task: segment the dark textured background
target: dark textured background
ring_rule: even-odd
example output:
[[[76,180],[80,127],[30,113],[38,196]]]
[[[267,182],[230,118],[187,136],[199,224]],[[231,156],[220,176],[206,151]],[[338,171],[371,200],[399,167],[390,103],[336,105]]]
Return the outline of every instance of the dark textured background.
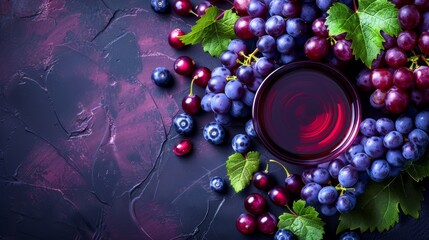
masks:
[[[195,148],[189,157],[179,158],[172,153],[172,148],[181,138],[171,128],[171,119],[181,111],[180,102],[189,89],[190,79],[175,75],[175,86],[167,90],[158,88],[151,82],[150,74],[156,66],[165,66],[171,69],[175,58],[181,55],[189,55],[200,65],[212,68],[220,65],[217,59],[212,58],[198,46],[176,51],[168,46],[167,35],[174,27],[181,27],[187,32],[195,19],[179,17],[175,14],[157,15],[150,8],[149,0],[0,0],[0,226],[0,239],[187,239],[271,239],[264,235],[243,236],[236,231],[234,224],[236,217],[244,211],[243,200],[247,194],[257,190],[250,188],[239,194],[230,191],[222,196],[209,190],[209,179],[215,175],[226,176],[225,161],[232,151],[228,143],[222,146],[212,146],[202,139],[202,126],[214,118],[211,114],[196,116],[198,131],[191,137]],[[367,239],[428,239],[429,200],[422,204],[423,209],[420,221],[402,216],[400,223],[392,230],[383,234],[364,234]],[[230,136],[243,130],[241,122],[228,127]],[[327,239],[334,239],[335,220],[327,226]],[[280,181],[284,175],[281,168],[272,166],[272,171]],[[263,153],[263,162],[272,157],[257,144],[254,145]],[[270,205],[270,210],[278,214],[286,209]]]

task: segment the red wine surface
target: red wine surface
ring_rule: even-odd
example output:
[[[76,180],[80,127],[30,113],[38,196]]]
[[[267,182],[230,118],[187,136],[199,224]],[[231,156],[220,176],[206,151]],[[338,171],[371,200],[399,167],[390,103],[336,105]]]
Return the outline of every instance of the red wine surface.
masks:
[[[257,116],[253,116],[257,123],[257,131],[262,137],[262,141],[271,150],[286,157],[301,161],[319,159],[323,158],[338,150],[350,141],[350,136],[354,131],[353,127],[357,119],[356,112],[356,100],[348,85],[341,81],[344,79],[321,68],[314,67],[297,67],[289,70],[284,73],[269,77],[258,95],[255,101]]]

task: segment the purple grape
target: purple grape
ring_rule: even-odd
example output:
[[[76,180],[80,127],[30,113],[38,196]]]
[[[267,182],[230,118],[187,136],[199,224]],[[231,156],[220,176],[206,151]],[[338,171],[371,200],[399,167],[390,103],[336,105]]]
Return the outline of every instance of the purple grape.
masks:
[[[367,118],[361,122],[360,127],[360,132],[364,135],[368,137],[374,136],[377,135],[376,122],[374,119],[370,118]]]
[[[371,164],[371,160],[369,156],[367,154],[363,153],[357,153],[353,158],[351,162],[351,165],[356,168],[355,169],[359,171],[363,171],[367,169],[370,165]]]
[[[265,35],[261,37],[258,40],[256,45],[260,52],[265,53],[273,52],[276,48],[276,42],[275,38],[269,35]]]
[[[272,16],[268,19],[267,20],[265,24],[265,30],[267,34],[273,36],[273,37],[277,37],[281,35],[285,32],[285,20],[280,16],[274,15],[276,16]]]
[[[404,140],[402,134],[397,131],[390,131],[383,139],[383,144],[386,148],[390,149],[394,149],[398,148],[402,145]]]
[[[231,108],[231,100],[223,93],[217,93],[212,97],[211,104],[212,111],[218,114],[224,114],[228,112]]]
[[[407,160],[402,156],[402,151],[400,150],[394,149],[396,150],[388,150],[386,153],[386,159],[391,166],[396,167],[403,167],[405,164]]]
[[[338,180],[341,185],[345,187],[352,187],[358,180],[358,173],[355,168],[354,169],[351,165],[347,165],[341,169],[338,176]]]
[[[382,138],[375,136],[373,136],[368,139],[364,146],[364,150],[366,154],[373,158],[377,158],[382,157],[386,150],[383,144],[383,142]]]
[[[356,205],[356,198],[354,195],[350,194],[345,194],[343,195],[338,197],[336,204],[337,211],[343,214],[350,212]]]
[[[259,37],[263,36],[266,34],[265,29],[265,20],[261,18],[255,18],[251,20],[249,24],[249,30],[254,36]]]
[[[306,204],[313,205],[314,205],[318,203],[318,196],[319,192],[322,188],[319,184],[315,183],[307,183],[302,189],[300,194],[302,199],[308,203]]]
[[[243,95],[244,93],[244,89],[241,82],[237,80],[230,80],[232,81],[228,81],[225,87],[225,88],[224,92],[227,97],[232,100],[236,100],[240,99]]]
[[[380,182],[384,180],[388,177],[389,177],[390,169],[391,169],[389,164],[386,160],[380,159],[376,160],[374,160],[369,169],[369,175],[373,181],[378,182]]]
[[[212,76],[208,83],[208,88],[211,92],[217,94],[215,93],[220,93],[224,92],[224,89],[227,83],[226,78],[222,76]]]
[[[327,169],[321,168],[315,168],[312,172],[312,178],[313,182],[317,183],[321,185],[327,185],[330,179],[330,175]]]
[[[247,13],[253,18],[259,17],[261,18],[265,18],[268,8],[266,4],[265,3],[258,0],[250,0],[250,1],[247,6]]]
[[[211,109],[211,101],[212,97],[216,94],[212,93],[206,93],[208,94],[204,95],[201,101],[201,107],[205,112],[209,112],[213,111]]]
[[[338,194],[337,190],[332,186],[326,186],[321,189],[320,190],[318,194],[318,201],[322,204],[333,204],[337,200]]]
[[[390,132],[394,130],[395,128],[394,122],[392,120],[388,118],[379,118],[376,122],[376,128],[378,133],[383,136]]]
[[[345,164],[342,160],[338,159],[335,159],[331,161],[328,167],[328,170],[332,178],[338,178],[339,171],[345,166]]]

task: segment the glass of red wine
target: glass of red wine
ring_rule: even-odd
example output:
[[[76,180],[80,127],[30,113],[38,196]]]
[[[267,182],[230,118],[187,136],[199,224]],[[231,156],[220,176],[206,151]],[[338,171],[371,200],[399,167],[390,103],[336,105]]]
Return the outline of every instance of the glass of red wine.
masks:
[[[258,137],[261,142],[273,155],[282,160],[299,165],[314,165],[331,160],[339,156],[345,149],[351,145],[358,132],[361,119],[361,107],[359,97],[353,86],[345,76],[337,70],[327,65],[321,63],[308,61],[301,61],[288,64],[277,69],[264,80],[256,94],[253,107],[253,123]]]

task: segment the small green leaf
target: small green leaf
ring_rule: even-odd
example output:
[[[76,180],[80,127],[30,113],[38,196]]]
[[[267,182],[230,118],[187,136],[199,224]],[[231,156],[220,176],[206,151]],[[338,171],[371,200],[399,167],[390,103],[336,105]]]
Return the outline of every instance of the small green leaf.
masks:
[[[201,17],[191,29],[191,32],[179,38],[185,44],[191,44],[195,45],[202,41],[202,44],[204,51],[208,52],[213,56],[218,57],[221,53],[227,49],[229,43],[232,39],[236,37],[234,30],[234,25],[239,16],[231,10],[226,10],[221,18],[217,20],[219,11],[216,7],[211,7],[206,10],[206,14]]]
[[[328,11],[328,16],[326,20],[330,34],[337,35],[347,32],[346,39],[352,40],[352,48],[356,59],[360,59],[370,68],[373,61],[384,47],[383,46],[384,39],[381,34],[381,30],[390,35],[396,36],[401,30],[397,17],[398,10],[392,3],[387,0],[359,0],[358,2],[359,6],[357,11],[355,12],[345,5],[341,3],[335,3]]]
[[[417,182],[419,182],[423,180],[424,178],[429,177],[429,150],[426,150],[426,154],[423,157],[423,158],[417,161],[411,163],[406,169],[406,171],[409,175],[412,178]]]
[[[236,153],[228,157],[228,159],[226,162],[227,174],[229,177],[230,182],[235,191],[235,192],[239,192],[245,188],[250,182],[252,178],[254,172],[258,170],[259,166],[259,162],[260,156],[259,152],[253,151],[247,153],[246,157],[239,153]]]
[[[302,200],[298,200],[293,203],[293,213],[285,213],[279,216],[278,228],[290,230],[299,240],[318,240],[323,239],[324,229],[324,222],[318,217],[319,213],[313,207],[309,206],[305,206],[306,202]]]
[[[374,182],[369,183],[365,192],[365,193],[358,198],[356,208],[349,213],[343,214],[339,217],[340,222],[337,229],[337,234],[347,229],[353,230],[358,229],[363,232],[368,230],[372,231],[376,230],[380,231],[388,230],[399,221],[399,212],[400,208],[405,214],[418,218],[421,207],[420,203],[423,199],[423,188],[416,184],[416,182],[406,174],[401,174],[401,175],[387,182],[378,183]]]

